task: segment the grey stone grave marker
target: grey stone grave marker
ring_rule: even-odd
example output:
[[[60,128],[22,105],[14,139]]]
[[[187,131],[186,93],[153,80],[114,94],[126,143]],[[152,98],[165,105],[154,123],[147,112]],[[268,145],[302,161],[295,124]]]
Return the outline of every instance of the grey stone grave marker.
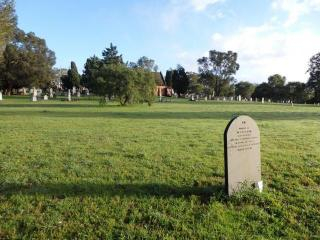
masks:
[[[3,99],[2,92],[0,90],[0,101],[4,100]]]
[[[225,185],[227,194],[230,195],[240,190],[244,186],[250,186],[252,185],[261,192],[263,187],[263,183],[261,179],[261,170],[260,147],[260,134],[258,126],[253,119],[247,116],[240,116],[231,120],[225,129],[224,138],[225,171]]]

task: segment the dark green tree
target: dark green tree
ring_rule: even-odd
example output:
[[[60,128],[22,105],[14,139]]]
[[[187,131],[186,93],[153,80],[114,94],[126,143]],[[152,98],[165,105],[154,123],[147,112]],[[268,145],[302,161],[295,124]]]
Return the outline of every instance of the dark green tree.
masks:
[[[54,78],[53,66],[55,63],[55,53],[48,48],[44,39],[39,38],[33,33],[25,33],[21,30],[17,30],[14,38],[11,43],[7,44],[6,48],[3,55],[4,56],[0,72],[0,79],[2,87],[6,89],[9,94],[13,88],[30,87],[40,87],[45,88],[51,83]]]
[[[314,102],[320,102],[320,53],[318,53],[311,57],[309,64],[309,68],[308,71],[310,75],[309,78],[307,85],[309,87],[314,90]]]
[[[187,92],[189,85],[189,81],[190,81],[186,73],[184,68],[180,65],[178,65],[176,69],[173,71],[172,82],[172,86],[174,90],[178,95],[180,98],[181,94],[185,94]]]
[[[252,95],[252,97],[261,99],[262,98],[271,98],[272,96],[272,88],[269,84],[264,82],[265,83],[262,83],[257,86],[256,86],[255,90]]]
[[[92,90],[95,77],[102,66],[102,60],[96,56],[95,56],[88,58],[84,66],[84,70],[82,75],[80,84],[83,86]]]
[[[173,77],[173,70],[171,69],[169,70],[167,70],[166,73],[165,80],[166,86],[171,87],[172,87]]]
[[[80,85],[80,76],[77,69],[75,62],[74,63],[72,60],[70,69],[68,71],[67,76],[63,76],[61,79],[61,80],[63,84],[64,89],[70,89],[74,87],[79,87]]]
[[[204,86],[210,86],[214,82],[214,90],[216,96],[221,96],[222,89],[227,86],[231,86],[235,82],[235,78],[233,76],[239,69],[240,65],[237,62],[237,54],[231,51],[225,52],[220,52],[212,49],[209,53],[209,57],[205,57],[198,59],[199,69],[200,75],[201,73],[201,78],[206,79],[202,82],[207,82]],[[209,81],[211,82],[209,85]]]
[[[302,103],[309,102],[309,101],[311,98],[310,92],[308,90],[305,83],[297,82],[289,82],[285,87],[285,99],[289,99],[294,102],[297,103]]]
[[[251,98],[252,95],[255,89],[255,85],[254,85],[249,82],[248,82],[243,81],[236,84],[235,85],[235,94],[236,96],[240,95],[244,98],[248,98],[247,99]]]
[[[278,87],[282,87],[284,86],[286,81],[286,77],[284,76],[279,75],[281,74],[275,74],[271,76],[268,79],[268,83],[270,86],[270,87],[274,88]]]
[[[197,73],[189,72],[188,71],[187,75],[190,81],[189,82],[188,92],[192,93],[199,94],[203,93],[204,88],[202,84],[199,81],[199,75]]]
[[[110,43],[110,47],[105,49],[102,53],[103,59],[103,63],[108,65],[109,64],[123,64],[123,62],[122,55],[118,55],[117,47]]]
[[[274,100],[282,100],[286,98],[286,90],[284,86],[285,86],[286,78],[285,76],[281,76],[280,74],[274,74],[268,78],[268,83],[272,90],[271,91],[271,95],[268,97]]]

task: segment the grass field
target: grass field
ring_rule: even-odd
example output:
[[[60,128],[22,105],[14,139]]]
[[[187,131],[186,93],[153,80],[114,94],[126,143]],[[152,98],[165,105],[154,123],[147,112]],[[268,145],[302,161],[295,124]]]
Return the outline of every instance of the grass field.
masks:
[[[99,108],[97,101],[62,102],[54,101],[32,103],[28,99],[12,98],[0,102],[0,239],[64,239],[208,239],[320,239],[320,107],[302,105],[296,106],[265,104],[206,102],[191,103],[186,101],[154,104],[151,108],[145,105],[121,107],[112,104]],[[264,184],[264,192],[260,194],[254,191],[240,193],[230,198],[224,194],[223,135],[224,129],[231,117],[238,114],[247,114],[256,120],[261,132],[262,173]]]

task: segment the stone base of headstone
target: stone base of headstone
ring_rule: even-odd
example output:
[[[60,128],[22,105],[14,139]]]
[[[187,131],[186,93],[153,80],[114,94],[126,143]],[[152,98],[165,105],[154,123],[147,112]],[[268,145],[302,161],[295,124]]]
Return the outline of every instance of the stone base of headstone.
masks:
[[[259,192],[262,192],[263,190],[263,181],[259,181],[255,183],[255,188],[259,190]]]

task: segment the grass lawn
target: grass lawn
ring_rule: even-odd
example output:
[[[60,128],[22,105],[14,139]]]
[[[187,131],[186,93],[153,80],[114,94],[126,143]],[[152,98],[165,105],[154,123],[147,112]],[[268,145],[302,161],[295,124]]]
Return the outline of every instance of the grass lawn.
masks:
[[[99,108],[97,101],[62,102],[58,101],[38,102],[34,103],[25,98],[11,98],[0,102],[0,239],[32,238],[37,239],[97,239],[268,239],[277,238],[320,239],[320,107],[301,105],[292,107],[288,105],[210,102],[192,102],[183,101],[154,104],[151,108],[146,105],[121,107],[112,104]],[[257,121],[261,134],[262,173],[264,184],[264,192],[260,194],[255,191],[244,192],[229,198],[224,193],[223,132],[231,117],[237,114],[247,114]]]

